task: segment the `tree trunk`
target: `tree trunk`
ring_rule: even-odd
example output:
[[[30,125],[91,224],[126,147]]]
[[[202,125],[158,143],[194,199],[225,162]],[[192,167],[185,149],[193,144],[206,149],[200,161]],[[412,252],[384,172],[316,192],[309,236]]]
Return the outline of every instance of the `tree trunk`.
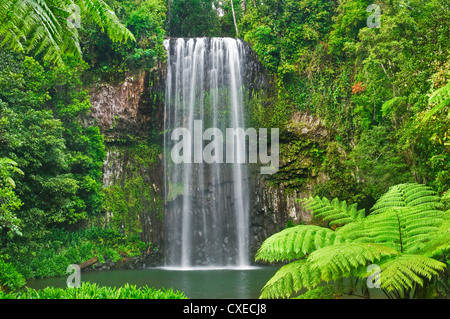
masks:
[[[232,9],[233,20],[234,22],[236,33],[237,38],[239,34],[238,32],[238,29],[236,21],[235,13],[234,9],[233,0],[230,0]]]
[[[91,259],[81,263],[78,265],[80,268],[80,270],[86,268],[90,266],[98,261],[98,257],[95,257]]]

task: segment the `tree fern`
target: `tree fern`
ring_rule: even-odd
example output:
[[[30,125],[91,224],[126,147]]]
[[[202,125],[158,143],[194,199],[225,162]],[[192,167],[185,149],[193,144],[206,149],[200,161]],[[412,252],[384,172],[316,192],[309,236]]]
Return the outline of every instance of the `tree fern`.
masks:
[[[446,268],[446,264],[433,258],[444,260],[450,249],[450,211],[444,212],[439,198],[428,186],[410,183],[393,186],[377,202],[372,209],[372,213],[366,217],[355,208],[350,208],[337,200],[330,201],[316,197],[302,201],[314,214],[340,225],[336,231],[326,228],[304,225],[285,230],[268,238],[262,245],[255,258],[269,261],[301,259],[282,267],[262,290],[261,298],[285,298],[297,293],[303,288],[311,290],[304,297],[315,297],[328,289],[320,289],[319,283],[339,280],[345,277],[367,277],[366,268],[369,264],[375,263],[380,266],[381,272],[379,279],[382,288],[388,296],[400,298],[409,295],[410,291],[424,284],[424,279],[436,278]]]
[[[255,259],[274,262],[272,261],[278,261],[298,259],[316,250],[326,246],[345,241],[345,238],[336,234],[336,232],[330,229],[312,225],[298,225],[300,226],[291,227],[273,235],[264,241],[257,253]]]
[[[79,6],[82,15],[89,16],[104,30],[113,41],[125,41],[129,39],[135,40],[133,34],[124,26],[106,3],[102,0],[3,0],[0,4],[0,42],[2,46],[28,53],[41,54],[45,60],[62,64],[62,54],[69,53],[81,56],[77,29],[68,25],[67,21],[71,13],[68,9],[72,6]]]
[[[450,215],[450,211],[445,212],[445,219],[441,226],[433,235],[429,240],[425,249],[423,249],[422,255],[433,258],[444,255],[444,254],[448,256],[450,251],[450,220],[448,219]]]
[[[342,243],[325,247],[314,252],[306,259],[297,260],[282,267],[267,283],[262,289],[261,298],[286,298],[298,292],[302,289],[313,289],[322,281],[328,282],[333,280],[337,280],[343,277],[349,277],[352,271],[371,262],[379,260],[384,256],[394,255],[398,253],[395,249],[390,248],[384,245],[356,243]]]

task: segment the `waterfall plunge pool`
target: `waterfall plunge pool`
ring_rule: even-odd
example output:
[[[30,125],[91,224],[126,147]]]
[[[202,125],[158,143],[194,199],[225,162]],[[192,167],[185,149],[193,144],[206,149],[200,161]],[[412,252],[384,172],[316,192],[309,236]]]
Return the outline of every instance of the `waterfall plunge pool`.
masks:
[[[135,270],[109,270],[81,273],[81,282],[92,282],[104,286],[118,287],[127,283],[138,286],[146,286],[157,288],[171,288],[175,290],[183,291],[188,298],[195,299],[255,299],[259,298],[260,292],[265,283],[271,278],[280,267],[278,266],[262,266],[260,267],[232,268],[193,268],[189,269],[171,268],[150,268]],[[42,289],[49,286],[58,287],[66,287],[66,281],[67,277],[53,277],[55,278],[38,279],[32,280],[25,286],[35,289]]]

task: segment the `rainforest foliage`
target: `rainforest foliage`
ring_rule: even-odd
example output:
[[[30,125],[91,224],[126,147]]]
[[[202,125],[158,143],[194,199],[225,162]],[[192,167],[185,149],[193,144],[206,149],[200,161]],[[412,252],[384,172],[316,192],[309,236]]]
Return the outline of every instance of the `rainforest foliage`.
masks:
[[[437,235],[446,222],[450,200],[450,10],[450,3],[437,0],[379,0],[380,18],[378,27],[371,27],[374,11],[369,10],[370,0],[265,0],[181,0],[61,0],[29,1],[7,0],[0,5],[0,288],[13,289],[22,286],[27,278],[61,274],[62,268],[54,263],[77,263],[97,252],[100,258],[136,253],[146,245],[136,238],[141,227],[142,207],[160,209],[161,201],[136,172],[144,165],[155,165],[160,140],[126,139],[133,142],[129,150],[136,160],[128,166],[130,180],[103,188],[103,167],[108,143],[90,114],[89,88],[104,82],[120,82],[129,71],[158,69],[165,57],[164,37],[228,36],[242,38],[250,44],[267,73],[269,89],[249,102],[250,123],[253,127],[280,128],[280,171],[269,179],[271,183],[298,190],[313,189],[313,198],[307,203],[315,214],[329,222],[329,229],[313,225],[293,229],[309,232],[308,238],[317,238],[317,247],[305,240],[303,248],[269,254],[270,259],[297,259],[266,286],[263,296],[287,297],[303,288],[312,288],[305,296],[331,295],[332,288],[317,284],[341,276],[357,280],[368,276],[360,271],[367,262],[378,262],[383,272],[381,285],[389,297],[428,296],[425,287],[437,287],[447,262],[444,257],[447,232],[442,241],[430,242],[429,234]],[[375,213],[388,194],[408,192],[405,185],[416,185],[419,195],[428,191],[438,207],[406,210],[406,202],[392,210]],[[370,232],[356,239],[355,234],[376,222],[393,230],[397,226],[408,231],[401,239]],[[106,211],[114,213],[107,234],[91,225],[104,217]],[[318,120],[318,130],[303,135],[302,115]],[[101,236],[112,236],[113,252],[100,247],[89,230]],[[334,268],[332,255],[339,259],[339,251],[347,251],[352,258],[344,268]],[[72,241],[84,249],[80,256],[69,248]],[[405,274],[404,281],[393,275],[388,281],[384,276],[395,273],[393,269]],[[334,207],[343,214],[328,215],[327,207]],[[409,273],[401,266],[407,262],[416,267]],[[257,257],[267,259],[265,244]],[[308,266],[310,279],[299,278]],[[294,285],[276,286],[287,280],[294,280]],[[290,245],[300,245],[290,232]],[[59,242],[59,247],[48,244],[52,240]],[[325,259],[319,263],[320,248]]]
[[[164,34],[165,2],[157,0],[136,1],[7,1],[1,3],[0,55],[0,289],[13,290],[25,284],[25,279],[64,275],[68,264],[84,262],[95,257],[102,262],[106,259],[117,261],[146,251],[150,244],[142,242],[138,237],[140,230],[135,227],[124,230],[117,221],[126,215],[131,218],[138,216],[143,194],[153,204],[153,194],[142,180],[129,181],[123,189],[117,189],[116,198],[120,195],[128,198],[129,211],[124,212],[118,201],[113,205],[111,190],[103,188],[103,167],[107,145],[100,128],[91,116],[89,88],[106,81],[120,81],[128,70],[152,69],[164,55],[162,44]],[[139,164],[155,163],[155,147],[150,147],[148,140],[134,142]],[[107,210],[116,218],[109,225],[101,223]],[[94,227],[96,225],[108,226],[107,230]],[[131,221],[132,226],[140,221]]]

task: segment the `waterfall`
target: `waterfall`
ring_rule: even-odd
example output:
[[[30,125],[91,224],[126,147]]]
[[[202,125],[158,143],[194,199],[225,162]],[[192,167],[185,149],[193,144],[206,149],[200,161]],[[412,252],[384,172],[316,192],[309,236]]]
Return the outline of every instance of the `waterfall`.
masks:
[[[233,129],[245,127],[243,106],[245,67],[247,48],[243,41],[230,38],[173,38],[165,40],[164,45],[167,51],[167,71],[165,93],[165,133],[164,137],[165,159],[165,187],[166,209],[165,213],[166,259],[167,266],[186,268],[195,267],[246,267],[249,263],[249,193],[245,138],[233,138],[233,160],[225,159],[224,155],[232,141],[217,133]],[[189,132],[189,147],[184,146],[179,154],[184,160],[180,163],[174,163],[172,152],[181,139],[177,140],[172,135],[176,132]],[[210,152],[214,160],[205,160],[203,149]]]

